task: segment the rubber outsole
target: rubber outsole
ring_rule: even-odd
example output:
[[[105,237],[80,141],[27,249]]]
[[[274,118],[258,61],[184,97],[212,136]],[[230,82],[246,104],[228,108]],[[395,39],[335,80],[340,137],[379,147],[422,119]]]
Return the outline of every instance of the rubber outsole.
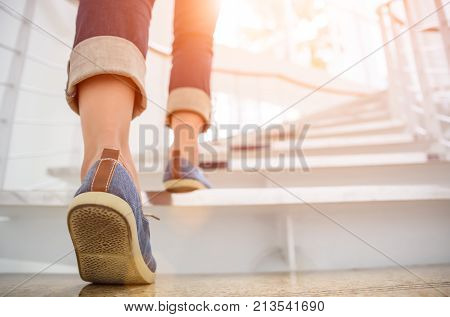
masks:
[[[89,192],[76,196],[70,206],[67,219],[70,235],[75,249],[80,276],[84,281],[102,284],[149,284],[153,282],[155,274],[146,265],[141,253],[138,240],[136,225],[132,209],[124,200],[112,194],[99,192]]]
[[[173,179],[164,182],[164,186],[166,190],[166,191],[170,192],[177,193],[189,192],[201,189],[206,189],[206,186],[200,182],[196,180],[192,179]]]

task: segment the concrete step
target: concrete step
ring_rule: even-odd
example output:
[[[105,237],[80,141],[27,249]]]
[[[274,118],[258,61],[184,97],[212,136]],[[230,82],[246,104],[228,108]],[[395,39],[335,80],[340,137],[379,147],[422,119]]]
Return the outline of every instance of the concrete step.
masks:
[[[450,184],[447,175],[450,175],[450,162],[444,161],[429,161],[425,153],[406,153],[374,154],[324,156],[305,156],[306,165],[297,157],[287,157],[283,160],[275,159],[241,159],[231,160],[228,168],[209,170],[204,171],[207,177],[215,188],[255,187],[276,187],[276,182],[285,186],[324,186],[357,185],[419,184]],[[144,172],[140,174],[141,185],[144,190],[161,190],[163,173],[159,172]],[[268,176],[273,182],[263,176],[260,172]]]
[[[305,156],[304,161],[294,156],[290,157],[261,159],[253,158],[238,158],[231,160],[228,165],[223,168],[205,169],[205,174],[215,188],[256,187],[275,187],[278,186],[262,176],[259,172],[264,173],[274,181],[287,186],[323,186],[356,185],[419,184],[438,184],[445,185],[450,183],[446,175],[450,175],[450,161],[430,161],[426,153],[420,152],[393,153],[372,154],[338,155],[331,156],[327,155]],[[162,190],[163,166],[159,166],[155,171],[140,171],[140,180],[143,190]],[[74,192],[79,187],[79,168],[72,168],[56,168],[49,170],[50,175],[65,181]]]
[[[340,107],[329,110],[325,112],[309,118],[304,118],[301,122],[313,124],[313,126],[326,125],[334,126],[348,123],[352,123],[387,119],[391,117],[391,113],[387,103],[377,101],[369,103],[346,107]]]
[[[375,110],[368,112],[350,114],[331,116],[328,118],[321,119],[317,121],[312,122],[311,125],[315,127],[327,127],[343,125],[347,124],[368,122],[384,120],[390,119],[391,115],[386,109],[375,109]]]
[[[164,197],[165,193],[147,193],[155,205],[145,204],[144,212],[157,215],[161,221],[150,220],[152,243],[160,273],[201,274],[323,270],[363,268],[379,268],[393,265],[392,259],[403,265],[425,265],[450,262],[448,247],[450,240],[450,187],[431,185],[411,186],[395,186],[289,187],[288,192],[279,188],[215,189],[186,194],[175,194]],[[29,263],[45,265],[67,255],[58,262],[60,272],[67,269],[75,270],[76,260],[73,254],[66,222],[66,207],[71,193],[32,193],[33,198],[27,193],[1,193],[0,217],[0,246],[2,263]]]
[[[421,201],[450,200],[450,185],[432,185],[428,184],[416,185],[393,185],[377,186],[369,185],[347,186],[328,186],[294,187],[280,185],[275,188],[215,188],[184,193],[171,193],[164,191],[147,191],[142,193],[144,208],[153,208],[157,206],[164,208],[188,208],[193,207],[230,208],[237,206],[260,212],[265,211],[269,212],[274,211],[273,206],[342,203],[369,203],[399,201]],[[67,206],[73,197],[73,193],[69,191],[0,191],[1,204],[0,205],[1,211],[0,215],[7,218],[0,218],[0,222],[9,222],[10,218],[22,215],[33,216],[33,209],[42,207],[51,209]],[[20,213],[16,214],[9,209],[21,207]]]
[[[223,146],[213,146],[215,152],[211,152],[210,147],[200,147],[200,154],[203,161],[207,162],[222,161],[228,158],[260,156],[258,157],[275,156],[282,154],[291,155],[298,147],[304,155],[327,155],[376,153],[411,152],[426,151],[430,144],[424,140],[418,140],[413,135],[406,133],[393,133],[391,134],[380,134],[361,136],[348,136],[317,138],[307,138],[302,141],[297,138],[289,140],[268,142],[266,146],[264,145],[256,146],[256,144],[250,144],[246,147],[242,146],[236,148]],[[227,150],[230,148],[232,153]]]
[[[347,135],[355,135],[359,136],[364,135],[369,135],[385,133],[400,133],[405,131],[405,125],[403,121],[397,120],[382,120],[366,123],[358,123],[339,126],[333,127],[316,128],[312,125],[306,136],[307,138],[330,137],[340,136]]]
[[[305,126],[294,127],[286,128],[284,136],[277,135],[270,136],[256,135],[256,133],[250,132],[245,135],[227,139],[223,139],[208,143],[203,146],[207,149],[213,147],[219,152],[226,152],[229,148],[237,152],[242,151],[257,150],[263,148],[275,147],[279,144],[295,142],[302,136],[306,146],[308,142],[325,139],[324,143],[328,140],[342,140],[343,144],[347,140],[368,138],[369,145],[372,138],[384,138],[387,144],[391,144],[390,137],[397,137],[400,135],[404,137],[408,134],[405,123],[399,120],[386,119],[378,120],[357,122],[335,125],[315,126],[313,123],[305,133]],[[413,138],[412,134],[409,138]]]
[[[267,171],[263,172],[270,180],[266,178],[257,172],[249,172],[243,173],[239,171],[219,172],[206,172],[207,177],[214,187],[219,188],[252,187],[277,187],[276,183],[286,186],[298,186],[302,187],[315,186],[381,185],[392,184],[406,185],[409,184],[436,184],[447,185],[449,182],[447,175],[450,175],[450,163],[410,163],[412,164],[393,165],[352,166],[315,168],[306,173],[299,170],[295,172],[291,172],[287,170],[275,172]],[[159,179],[155,180],[151,180],[147,177],[142,177],[144,189],[162,189]]]
[[[239,207],[245,209],[256,210],[260,212],[273,210],[273,206],[279,207],[285,205],[333,204],[358,203],[369,203],[403,201],[437,201],[442,200],[450,202],[450,186],[426,185],[404,185],[400,186],[333,186],[266,188],[219,188],[180,194],[173,194],[163,191],[147,192],[150,203],[155,206],[162,206],[166,208],[204,207],[213,208],[229,208]]]
[[[273,207],[299,205],[341,203],[370,203],[400,201],[445,201],[450,200],[450,185],[433,185],[429,184],[417,185],[396,185],[374,186],[370,185],[346,186],[328,186],[294,187],[280,185],[275,188],[215,188],[184,193],[172,193],[164,191],[147,191],[142,193],[144,208],[178,208],[203,207],[231,208],[237,206],[260,212],[265,211],[269,212],[274,211]],[[42,207],[51,209],[64,207],[68,205],[73,197],[73,193],[68,191],[0,191],[1,205],[1,211],[0,215],[6,218],[0,218],[0,222],[8,222],[13,217],[24,215],[33,216],[33,209]],[[17,215],[9,209],[17,207],[22,208]]]
[[[232,159],[228,162],[227,169],[234,171],[250,172],[256,169],[269,171],[272,170],[300,170],[320,168],[337,167],[375,166],[386,165],[398,165],[416,163],[427,163],[429,160],[427,153],[421,152],[408,152],[380,153],[341,155],[327,155],[307,156],[301,157],[301,152],[296,156],[278,156],[266,158],[265,157],[243,158]],[[305,164],[302,164],[302,159],[305,159]]]

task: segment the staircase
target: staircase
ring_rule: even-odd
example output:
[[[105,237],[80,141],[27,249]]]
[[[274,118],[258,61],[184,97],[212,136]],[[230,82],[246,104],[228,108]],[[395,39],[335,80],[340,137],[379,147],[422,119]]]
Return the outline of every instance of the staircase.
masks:
[[[162,165],[158,170],[140,173],[146,214],[157,215],[162,221],[151,221],[152,243],[161,273],[187,273],[191,274],[281,272],[361,269],[450,263],[450,166],[448,146],[449,142],[448,90],[422,86],[424,81],[417,70],[410,74],[414,89],[408,92],[398,85],[399,72],[414,69],[414,58],[405,59],[405,65],[394,59],[397,54],[421,54],[404,43],[402,52],[392,52],[391,47],[386,50],[387,61],[400,67],[390,69],[388,90],[340,103],[303,116],[299,120],[283,123],[284,129],[277,132],[267,127],[258,133],[217,140],[204,144],[201,150],[201,163],[214,188],[185,194],[170,194],[162,190]],[[78,184],[78,166],[64,164],[47,169],[48,174],[67,186],[64,191],[0,191],[0,272],[23,272],[38,271],[59,258],[58,262],[45,272],[76,272],[75,260],[66,226],[66,206]],[[380,7],[380,20],[390,22],[382,29],[387,35],[399,26],[393,23],[408,23],[388,16],[392,3]],[[297,142],[305,125],[309,126],[305,138]],[[143,154],[135,159],[142,163],[152,159]]]
[[[162,171],[142,172],[140,176],[147,203],[144,211],[162,218],[151,223],[152,237],[161,272],[180,273],[243,273],[275,271],[322,270],[389,267],[399,265],[426,265],[450,262],[448,247],[450,240],[450,162],[438,159],[429,152],[430,141],[418,138],[408,132],[405,122],[389,115],[385,97],[381,94],[376,106],[366,107],[364,103],[358,108],[354,102],[337,106],[342,115],[331,118],[326,111],[309,122],[310,128],[301,147],[307,167],[297,156],[290,156],[293,135],[263,137],[265,145],[244,143],[242,137],[234,139],[224,148],[224,140],[213,142],[219,156],[231,158],[223,165],[218,164],[206,155],[202,164],[211,168],[205,172],[214,185],[213,189],[184,194],[170,194],[161,190]],[[37,263],[51,260],[56,255],[55,250],[70,249],[69,237],[65,229],[65,205],[71,194],[65,192],[58,195],[48,195],[36,193],[34,197],[8,196],[3,198],[16,202],[1,206],[1,214],[9,220],[6,234],[17,235],[18,229],[27,227],[31,230],[14,249],[4,245],[8,253],[25,254]],[[54,168],[48,173],[76,186],[79,172],[74,168]],[[65,271],[73,265],[73,256],[69,255],[55,270]],[[36,251],[35,245],[51,245],[44,253]],[[30,199],[35,201],[33,206],[19,199]],[[261,148],[268,152],[261,156]]]

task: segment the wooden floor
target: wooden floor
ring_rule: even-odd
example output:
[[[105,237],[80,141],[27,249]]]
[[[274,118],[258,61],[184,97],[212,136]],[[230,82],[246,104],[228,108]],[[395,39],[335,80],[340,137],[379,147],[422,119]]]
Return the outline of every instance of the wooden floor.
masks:
[[[44,274],[38,275],[24,283],[23,282],[32,275],[18,274],[0,274],[0,294],[7,296],[446,296],[450,295],[450,265],[445,265],[407,268],[410,272],[402,268],[394,268],[371,270],[312,272],[291,274],[287,273],[275,273],[247,275],[158,275],[155,284],[143,286],[113,286],[88,284],[79,279],[78,275],[56,275]]]

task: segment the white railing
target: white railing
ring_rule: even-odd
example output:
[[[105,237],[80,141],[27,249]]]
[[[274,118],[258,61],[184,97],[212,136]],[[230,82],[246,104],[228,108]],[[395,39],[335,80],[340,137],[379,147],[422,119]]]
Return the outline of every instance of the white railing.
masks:
[[[450,56],[450,41],[448,21],[446,14],[449,2],[440,0],[426,1],[405,0],[401,1],[392,0],[379,7],[380,24],[384,42],[396,39],[385,46],[386,63],[388,68],[390,100],[399,113],[404,114],[411,132],[415,133],[420,138],[427,138],[430,142],[429,154],[442,158],[449,158],[450,152],[450,78],[449,74]]]

